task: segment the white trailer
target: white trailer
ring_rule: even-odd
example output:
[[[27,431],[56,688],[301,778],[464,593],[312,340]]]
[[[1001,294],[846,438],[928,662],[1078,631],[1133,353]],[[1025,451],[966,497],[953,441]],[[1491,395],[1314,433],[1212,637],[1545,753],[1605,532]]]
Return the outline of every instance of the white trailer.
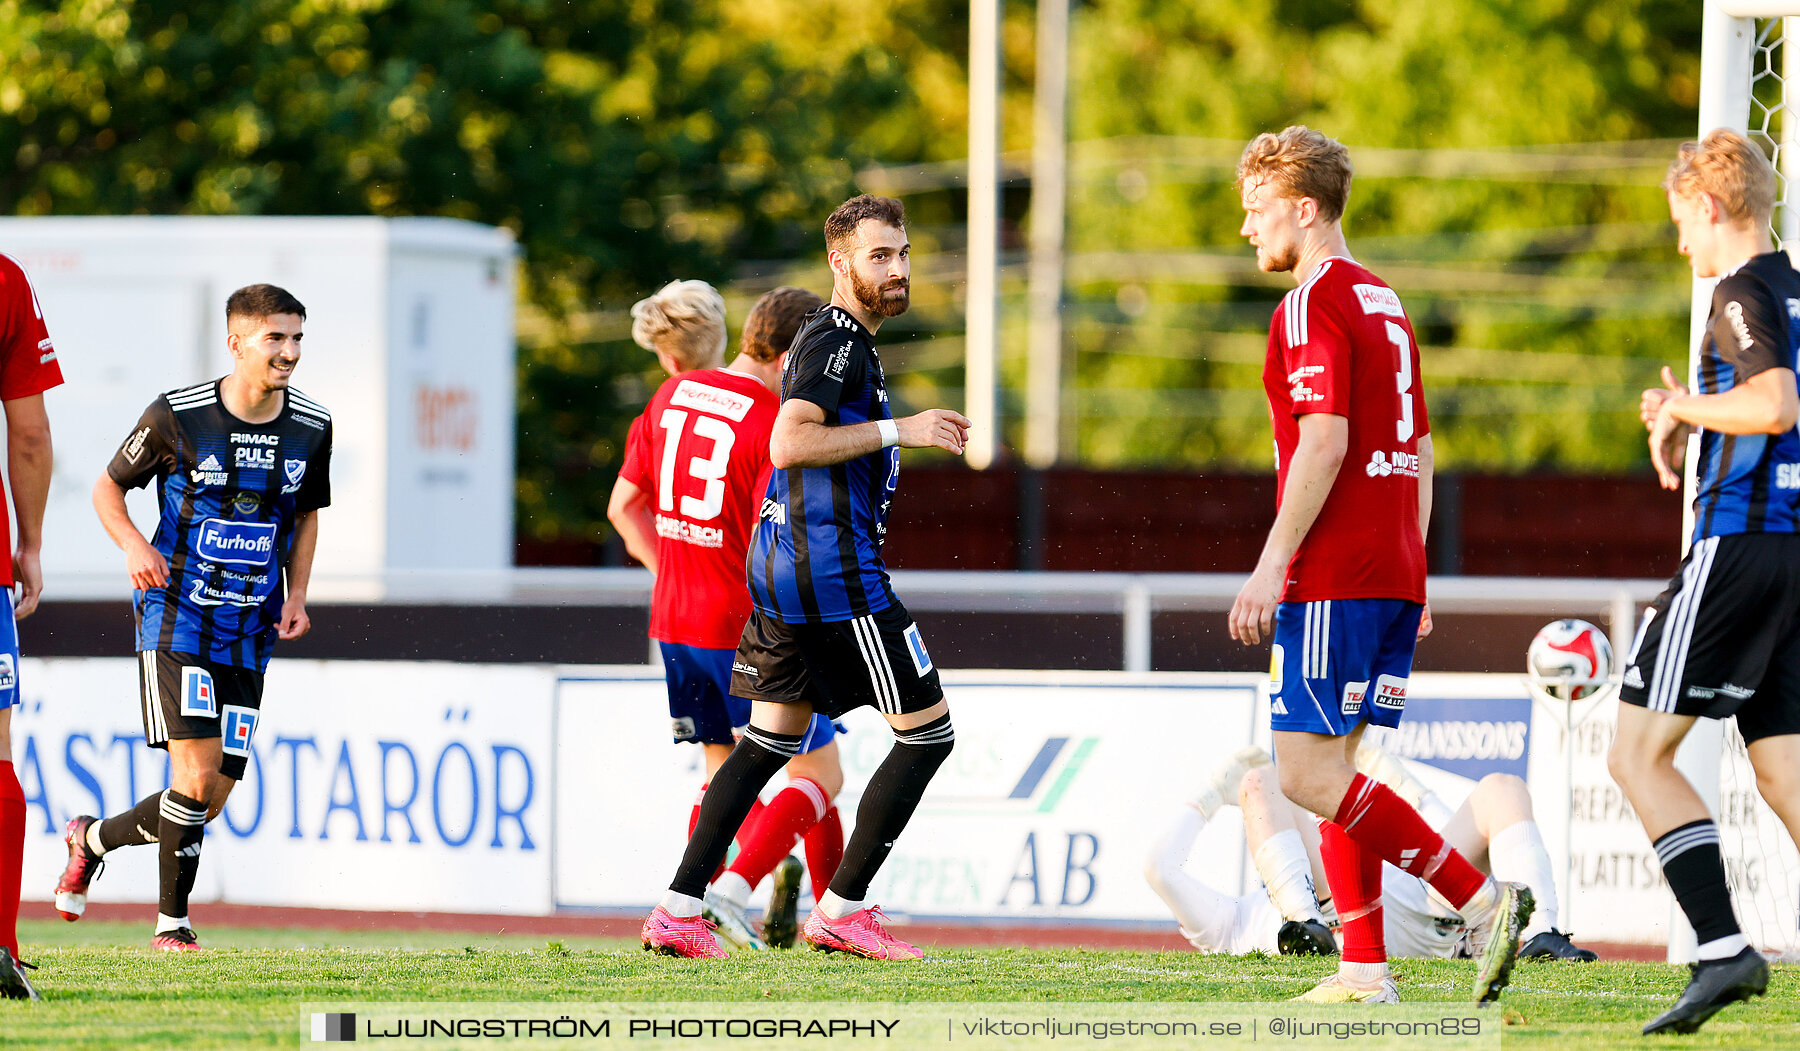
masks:
[[[512,565],[515,413],[514,240],[508,231],[463,221],[431,218],[50,217],[0,219],[0,250],[24,264],[36,287],[67,383],[47,396],[57,454],[43,553],[50,598],[111,597],[128,591],[121,556],[99,527],[88,494],[117,446],[155,394],[228,373],[224,304],[231,290],[263,281],[295,293],[308,310],[304,356],[294,384],[333,412],[333,505],[323,514],[315,593],[379,598],[384,577],[505,568]],[[156,521],[152,498],[136,492],[129,504],[147,534]]]

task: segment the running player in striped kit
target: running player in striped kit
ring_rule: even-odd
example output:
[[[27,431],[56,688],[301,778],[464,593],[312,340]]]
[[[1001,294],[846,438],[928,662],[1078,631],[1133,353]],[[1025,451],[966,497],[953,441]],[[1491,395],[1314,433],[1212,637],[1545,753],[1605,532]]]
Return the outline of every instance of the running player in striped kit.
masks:
[[[1698,278],[1719,278],[1700,346],[1699,391],[1691,392],[1664,369],[1665,388],[1645,391],[1640,405],[1655,469],[1664,488],[1681,488],[1681,463],[1692,429],[1701,431],[1693,532],[1681,570],[1648,610],[1626,664],[1610,767],[1652,840],[1665,878],[1697,936],[1699,963],[1675,1005],[1645,1026],[1644,1032],[1693,1032],[1725,1005],[1765,993],[1769,978],[1767,963],[1741,932],[1732,908],[1716,825],[1698,794],[1674,764],[1675,752],[1697,718],[1736,718],[1763,796],[1793,835],[1800,839],[1800,444],[1795,348],[1800,344],[1800,275],[1771,239],[1770,221],[1776,195],[1776,173],[1759,148],[1734,132],[1720,130],[1682,146],[1663,184],[1684,253]]]
[[[810,316],[793,344],[782,378],[782,404],[770,441],[773,474],[751,549],[748,571],[753,610],[734,659],[732,692],[754,701],[749,727],[713,780],[671,889],[643,926],[644,947],[682,956],[724,956],[700,911],[705,885],[765,782],[793,756],[815,711],[832,716],[866,704],[877,707],[893,728],[897,742],[868,783],[842,863],[802,930],[813,947],[879,959],[919,959],[920,950],[890,934],[863,897],[955,739],[938,676],[917,629],[890,587],[880,552],[899,471],[898,447],[963,451],[969,420],[941,408],[894,421],[873,337],[881,323],[909,306],[910,253],[900,201],[865,195],[846,201],[826,220],[825,235],[835,282],[831,303]]]
[[[170,754],[170,787],[105,820],[84,815],[71,819],[65,832],[70,858],[55,893],[57,911],[70,922],[80,917],[103,854],[120,846],[159,844],[159,914],[151,945],[170,952],[199,949],[188,915],[188,898],[197,875],[204,824],[218,814],[246,767],[260,715],[263,677],[277,639],[295,640],[310,630],[306,599],[318,533],[317,511],[330,503],[331,418],[324,408],[288,385],[301,356],[305,308],[290,293],[271,285],[253,285],[233,292],[226,304],[227,339],[236,364],[225,378],[162,394],[148,407],[93,489],[96,509],[109,534],[125,553],[134,596],[142,707],[147,743]],[[145,540],[126,512],[125,493],[156,479],[160,520],[153,541]]]

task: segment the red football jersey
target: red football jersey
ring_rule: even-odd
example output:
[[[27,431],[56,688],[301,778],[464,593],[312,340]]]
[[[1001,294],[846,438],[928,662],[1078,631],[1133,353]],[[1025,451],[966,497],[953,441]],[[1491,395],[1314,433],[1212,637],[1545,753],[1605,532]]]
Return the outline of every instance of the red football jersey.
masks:
[[[11,257],[0,254],[0,400],[13,400],[41,393],[64,382],[55,350],[47,331],[41,307],[22,267]],[[11,554],[12,550],[9,516],[0,508],[0,563],[0,586],[10,587],[13,583]],[[0,485],[0,503],[6,500],[4,487]]]
[[[690,371],[666,380],[632,426],[621,476],[649,495],[658,537],[658,569],[652,599],[650,637],[667,642],[714,649],[736,648],[751,607],[746,580],[746,548],[767,487],[769,441],[780,399],[752,376],[724,369]]]
[[[1264,382],[1270,404],[1276,446],[1279,501],[1299,438],[1298,416],[1325,412],[1348,418],[1348,445],[1344,460],[1319,515],[1289,565],[1283,601],[1362,598],[1393,598],[1425,602],[1425,553],[1419,526],[1418,439],[1429,432],[1416,341],[1397,293],[1369,271],[1351,260],[1333,257],[1286,297],[1272,319]]]

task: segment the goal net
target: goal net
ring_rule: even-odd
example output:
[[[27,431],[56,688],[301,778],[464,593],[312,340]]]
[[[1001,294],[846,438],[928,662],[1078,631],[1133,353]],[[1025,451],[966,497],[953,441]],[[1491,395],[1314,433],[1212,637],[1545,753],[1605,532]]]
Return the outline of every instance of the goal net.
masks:
[[[1771,225],[1776,245],[1800,260],[1800,47],[1800,0],[1707,0],[1701,76],[1700,134],[1722,126],[1743,130],[1772,158],[1778,174],[1777,201]],[[1800,856],[1781,821],[1761,798],[1742,737],[1732,719],[1723,728],[1716,804],[1722,851],[1737,913],[1753,944],[1791,960],[1800,958]],[[1694,332],[1703,324],[1710,304],[1711,282],[1696,282]]]

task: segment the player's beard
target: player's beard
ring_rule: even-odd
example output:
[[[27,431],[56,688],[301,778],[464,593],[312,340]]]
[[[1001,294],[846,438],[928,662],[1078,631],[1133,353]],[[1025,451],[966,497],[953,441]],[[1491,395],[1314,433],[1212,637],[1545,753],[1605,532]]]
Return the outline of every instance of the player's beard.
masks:
[[[892,282],[881,288],[862,280],[853,270],[850,275],[852,283],[852,289],[859,305],[869,313],[882,317],[894,317],[906,312],[910,304],[909,281]]]
[[[1290,242],[1276,249],[1264,244],[1259,251],[1259,267],[1262,271],[1272,273],[1284,273],[1293,271],[1299,262],[1299,248],[1297,243]]]

